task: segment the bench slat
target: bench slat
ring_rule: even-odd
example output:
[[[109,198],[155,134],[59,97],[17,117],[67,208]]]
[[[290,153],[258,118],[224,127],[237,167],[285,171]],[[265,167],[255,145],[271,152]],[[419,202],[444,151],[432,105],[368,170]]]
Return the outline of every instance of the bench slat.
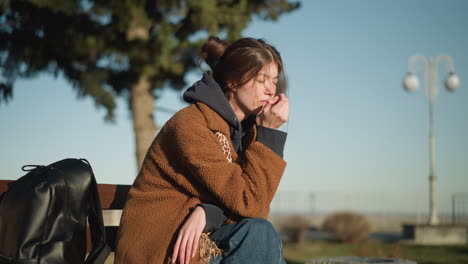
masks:
[[[119,226],[120,222],[120,219],[122,214],[122,210],[103,210],[102,212],[103,214],[104,226],[108,227],[109,226]]]
[[[127,199],[127,195],[132,185],[126,185],[104,184],[98,184],[98,190],[101,202],[101,207],[104,209],[123,209],[125,202]],[[14,182],[11,180],[0,180],[0,195],[6,191],[7,191],[9,183]]]

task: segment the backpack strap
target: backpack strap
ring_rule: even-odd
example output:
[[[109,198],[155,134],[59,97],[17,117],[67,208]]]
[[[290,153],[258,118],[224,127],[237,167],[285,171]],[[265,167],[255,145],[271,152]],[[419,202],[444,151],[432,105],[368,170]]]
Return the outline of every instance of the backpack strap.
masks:
[[[37,264],[40,262],[36,259],[24,259],[18,260],[5,256],[0,252],[0,264]]]
[[[106,243],[106,237],[105,230],[103,222],[102,210],[97,186],[96,180],[90,164],[86,159],[79,159],[84,162],[89,166],[91,174],[91,182],[90,186],[91,196],[91,203],[89,208],[89,212],[88,219],[91,236],[92,248],[90,253],[86,259],[86,264],[103,264],[107,258],[111,251],[111,249]]]

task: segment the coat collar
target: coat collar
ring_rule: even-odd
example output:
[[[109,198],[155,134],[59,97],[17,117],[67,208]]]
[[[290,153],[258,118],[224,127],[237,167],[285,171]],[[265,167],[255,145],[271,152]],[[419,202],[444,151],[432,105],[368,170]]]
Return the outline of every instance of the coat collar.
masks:
[[[201,102],[195,102],[197,107],[203,114],[206,120],[208,128],[213,131],[217,131],[222,133],[225,135],[231,137],[230,132],[229,125],[220,115],[207,105]],[[251,131],[247,136],[247,141],[244,143],[250,144],[256,140],[257,132],[256,125],[253,125]]]
[[[204,115],[207,122],[207,125],[210,130],[214,131],[218,131],[226,135],[230,135],[229,124],[217,113],[214,110],[204,103],[200,102],[195,102],[196,105],[203,114]]]

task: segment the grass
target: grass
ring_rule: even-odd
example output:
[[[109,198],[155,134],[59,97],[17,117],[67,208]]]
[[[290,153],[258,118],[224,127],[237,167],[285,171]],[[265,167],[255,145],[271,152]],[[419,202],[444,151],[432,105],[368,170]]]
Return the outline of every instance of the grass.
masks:
[[[468,245],[452,246],[427,246],[404,244],[394,243],[394,244],[371,241],[358,244],[350,244],[334,242],[320,241],[308,241],[298,245],[290,243],[284,243],[284,256],[288,264],[302,264],[307,260],[313,258],[319,258],[341,256],[386,257],[406,259],[414,261],[420,264],[468,264]]]

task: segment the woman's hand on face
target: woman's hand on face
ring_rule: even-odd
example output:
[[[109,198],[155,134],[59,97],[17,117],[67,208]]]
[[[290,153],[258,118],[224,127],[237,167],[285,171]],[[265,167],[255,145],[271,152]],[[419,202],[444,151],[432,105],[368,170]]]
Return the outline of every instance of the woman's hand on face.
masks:
[[[178,263],[183,264],[190,264],[190,259],[194,257],[197,252],[198,248],[199,240],[201,234],[206,225],[206,214],[204,208],[200,206],[197,206],[182,227],[179,233],[174,249],[172,256],[172,263],[176,262],[178,257]]]
[[[279,128],[282,124],[288,121],[289,107],[288,98],[282,93],[273,98],[269,100],[269,101],[264,107],[262,112],[259,116],[258,120],[258,124],[265,127],[275,129]]]

